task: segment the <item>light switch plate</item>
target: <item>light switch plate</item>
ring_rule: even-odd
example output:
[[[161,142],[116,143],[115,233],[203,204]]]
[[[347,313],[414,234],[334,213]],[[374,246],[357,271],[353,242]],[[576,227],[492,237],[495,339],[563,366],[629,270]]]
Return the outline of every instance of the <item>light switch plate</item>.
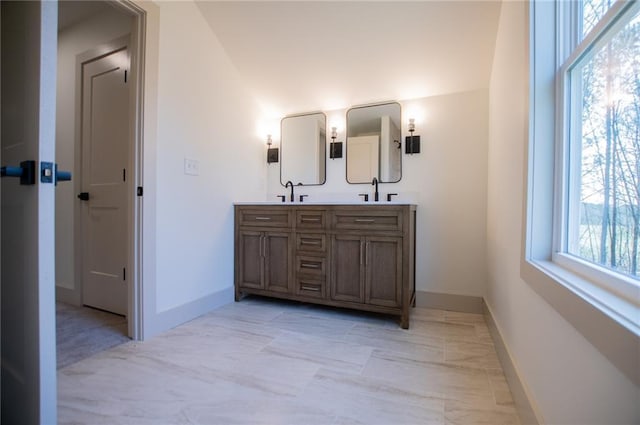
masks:
[[[194,159],[185,158],[184,161],[184,174],[196,176],[199,175],[199,161]]]

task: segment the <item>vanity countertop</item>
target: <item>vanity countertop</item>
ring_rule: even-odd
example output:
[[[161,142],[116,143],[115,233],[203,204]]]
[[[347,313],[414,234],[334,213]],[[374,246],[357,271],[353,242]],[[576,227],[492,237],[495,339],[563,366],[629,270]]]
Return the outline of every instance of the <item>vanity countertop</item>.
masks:
[[[334,201],[330,202],[328,201],[316,202],[312,201],[298,202],[294,202],[286,201],[288,202],[276,201],[260,201],[256,202],[234,202],[234,205],[243,206],[251,205],[272,206],[324,206],[322,205],[331,206],[369,206],[373,207],[380,206],[407,205],[416,205],[412,203],[403,201],[386,201],[372,202]]]

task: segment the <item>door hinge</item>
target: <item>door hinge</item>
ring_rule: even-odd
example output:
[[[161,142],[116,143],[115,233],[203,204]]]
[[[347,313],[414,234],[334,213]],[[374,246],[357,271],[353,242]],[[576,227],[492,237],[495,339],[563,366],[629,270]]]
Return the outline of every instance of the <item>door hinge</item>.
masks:
[[[125,68],[124,73],[124,83],[127,83],[127,74],[128,72]]]
[[[143,196],[143,188],[142,186],[138,186],[137,189],[137,196]]]
[[[126,268],[123,268],[123,281],[126,281]]]
[[[123,174],[122,172],[123,177],[123,181],[126,181],[126,169],[123,169]]]

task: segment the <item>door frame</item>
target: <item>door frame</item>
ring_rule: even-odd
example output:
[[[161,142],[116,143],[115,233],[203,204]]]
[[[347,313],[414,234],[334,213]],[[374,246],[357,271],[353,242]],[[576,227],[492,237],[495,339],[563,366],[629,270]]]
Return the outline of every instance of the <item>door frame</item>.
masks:
[[[132,17],[131,33],[127,42],[130,54],[130,118],[128,160],[127,167],[130,177],[127,181],[127,196],[128,200],[127,221],[128,234],[127,238],[128,254],[126,264],[130,279],[127,289],[127,310],[128,336],[134,340],[143,340],[143,316],[143,211],[142,196],[138,194],[138,188],[143,188],[144,131],[144,87],[146,16],[146,11],[129,0],[106,0],[104,1]],[[82,207],[79,202],[75,202],[74,213],[76,218],[74,222],[74,270],[75,288],[79,302],[82,298],[82,289],[80,285],[82,281],[83,253],[82,247],[83,240],[81,215]],[[115,46],[122,45],[123,37],[99,46],[78,56],[76,62],[76,85],[75,112],[77,118],[82,115],[82,65],[88,60],[112,50]],[[74,193],[78,193],[81,187],[82,175],[82,156],[81,152],[82,130],[82,119],[76,119],[74,147],[75,151],[74,165],[77,176],[74,185]]]

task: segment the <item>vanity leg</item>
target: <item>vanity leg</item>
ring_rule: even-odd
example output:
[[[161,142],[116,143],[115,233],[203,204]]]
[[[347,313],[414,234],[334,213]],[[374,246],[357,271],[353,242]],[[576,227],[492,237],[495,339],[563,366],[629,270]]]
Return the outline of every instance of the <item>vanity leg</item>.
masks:
[[[242,298],[242,294],[241,292],[237,287],[235,290],[235,302],[239,302]]]
[[[400,316],[400,325],[402,329],[409,329],[409,317],[408,312],[404,313]]]

